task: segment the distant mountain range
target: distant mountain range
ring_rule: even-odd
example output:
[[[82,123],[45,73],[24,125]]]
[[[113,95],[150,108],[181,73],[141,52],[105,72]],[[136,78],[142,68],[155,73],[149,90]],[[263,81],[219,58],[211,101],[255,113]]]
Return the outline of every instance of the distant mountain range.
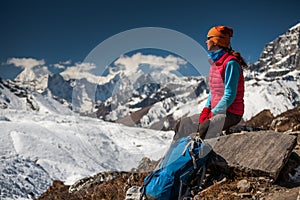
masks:
[[[32,91],[36,91],[47,97],[51,97],[62,102],[74,111],[83,115],[101,118],[107,121],[116,121],[127,125],[156,128],[165,130],[172,128],[172,122],[182,117],[199,113],[204,105],[208,94],[208,89],[206,77],[181,77],[169,71],[165,72],[159,71],[144,73],[140,70],[132,73],[121,67],[109,69],[109,73],[105,77],[101,77],[86,73],[84,76],[79,76],[78,73],[71,73],[63,72],[59,74],[51,74],[44,69],[28,69],[20,73],[13,84],[23,88],[24,86]],[[299,96],[300,44],[299,36],[300,32],[300,23],[291,28],[285,33],[266,45],[257,62],[250,64],[249,68],[244,70],[246,83],[245,84],[245,103],[246,105],[244,119],[247,120],[264,109],[270,109],[274,115],[279,114],[300,104]]]

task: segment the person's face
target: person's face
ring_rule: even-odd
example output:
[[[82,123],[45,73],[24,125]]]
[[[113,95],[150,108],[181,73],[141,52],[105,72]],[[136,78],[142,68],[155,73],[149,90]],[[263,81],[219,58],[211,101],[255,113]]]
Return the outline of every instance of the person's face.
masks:
[[[209,39],[206,40],[207,50],[210,51],[211,51],[213,47],[214,46],[215,46],[214,42]]]
[[[209,37],[206,41],[207,49],[209,51],[215,51],[219,49],[221,48],[217,45],[211,40],[210,39]]]

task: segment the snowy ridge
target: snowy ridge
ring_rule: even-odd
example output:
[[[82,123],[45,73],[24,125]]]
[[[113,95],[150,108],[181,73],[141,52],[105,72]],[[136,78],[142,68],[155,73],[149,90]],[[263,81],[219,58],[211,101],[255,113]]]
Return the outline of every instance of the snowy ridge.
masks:
[[[16,88],[14,83],[0,82],[0,100],[2,107],[0,110],[0,127],[1,131],[0,144],[0,152],[1,164],[0,171],[1,175],[0,180],[0,199],[22,198],[27,199],[36,198],[42,193],[52,184],[52,180],[58,179],[63,181],[67,184],[71,184],[81,178],[95,174],[104,171],[114,170],[121,171],[128,171],[137,166],[140,160],[144,157],[148,157],[156,160],[160,158],[170,143],[174,133],[172,131],[168,132],[157,131],[140,128],[132,128],[117,124],[102,121],[98,119],[86,117],[82,117],[74,113],[69,109],[52,98],[20,88]]]
[[[6,185],[6,178],[17,179],[18,176],[9,174],[8,170],[13,162],[6,157],[13,158],[17,156],[21,159],[24,164],[19,166],[18,170],[27,169],[29,164],[34,162],[43,169],[41,172],[37,171],[34,165],[27,170],[34,172],[37,179],[32,180],[34,186],[41,184],[41,179],[45,178],[46,184],[43,188],[36,191],[28,189],[36,195],[37,195],[48,187],[53,179],[63,180],[67,184],[71,184],[80,178],[108,170],[128,171],[137,166],[139,161],[145,156],[154,159],[159,159],[162,155],[172,139],[173,132],[163,132],[139,128],[132,128],[86,117],[60,115],[48,114],[48,115],[29,112],[25,111],[6,110],[0,114],[11,121],[1,122],[1,145],[0,149],[3,166],[1,172],[4,177],[0,180],[0,184]],[[13,195],[20,195],[24,197],[28,194],[28,190],[24,190],[22,194],[10,194]],[[13,189],[17,186],[13,184]]]
[[[282,80],[276,80],[271,82],[269,81],[261,80],[259,81],[254,79],[246,82],[245,88],[247,89],[245,93],[245,112],[243,116],[244,120],[248,120],[252,117],[257,114],[264,109],[269,109],[274,116],[278,115],[283,112],[288,111],[286,110],[291,109],[300,104],[300,94],[299,90],[300,84],[300,79],[298,77],[296,83],[296,81]],[[299,70],[297,76],[299,77],[300,72]]]

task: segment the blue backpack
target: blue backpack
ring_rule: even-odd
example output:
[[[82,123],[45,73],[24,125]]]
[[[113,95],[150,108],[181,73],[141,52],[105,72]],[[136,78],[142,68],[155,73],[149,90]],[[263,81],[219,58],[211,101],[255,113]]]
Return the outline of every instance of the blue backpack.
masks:
[[[187,137],[182,137],[175,141],[173,141],[170,147],[164,156],[161,162],[158,167],[158,169],[152,172],[144,179],[144,183],[141,189],[141,199],[146,198],[144,199],[170,200],[181,199],[189,194],[191,186],[191,182],[198,178],[197,186],[201,186],[205,173],[206,169],[205,165],[208,158],[211,153],[210,147],[203,142],[200,137],[196,138],[192,138],[189,136]]]

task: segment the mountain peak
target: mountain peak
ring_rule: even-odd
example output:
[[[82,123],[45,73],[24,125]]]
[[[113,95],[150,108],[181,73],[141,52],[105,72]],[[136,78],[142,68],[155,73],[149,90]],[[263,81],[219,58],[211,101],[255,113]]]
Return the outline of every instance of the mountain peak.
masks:
[[[300,29],[300,22],[298,23],[289,29],[290,31],[296,29]]]
[[[271,70],[280,70],[284,69],[288,71],[291,71],[295,69],[300,69],[300,59],[299,55],[300,51],[300,22],[298,24],[289,29],[289,30],[272,41],[270,43],[266,44],[260,56],[259,60],[250,66],[250,71],[255,71],[261,73],[265,72],[267,73]]]
[[[49,75],[51,75],[51,73],[46,66],[40,67],[42,66],[37,66],[35,67],[29,68],[25,68],[14,80],[23,86],[24,86],[33,90],[42,92],[43,91],[47,88],[48,78]]]

